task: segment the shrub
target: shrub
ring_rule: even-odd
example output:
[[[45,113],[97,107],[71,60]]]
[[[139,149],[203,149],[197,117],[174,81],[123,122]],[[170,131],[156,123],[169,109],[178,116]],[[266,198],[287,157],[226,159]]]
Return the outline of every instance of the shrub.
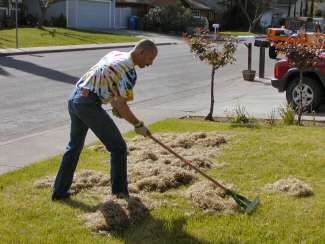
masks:
[[[66,18],[61,12],[60,16],[56,17],[52,17],[51,20],[51,25],[57,27],[61,27],[65,28],[67,23]]]
[[[173,31],[178,33],[185,32],[187,27],[191,25],[192,21],[193,21],[191,11],[190,9],[186,9],[178,0],[173,4],[169,4],[165,6],[157,7],[150,9],[148,13],[145,17],[145,30],[151,30],[165,32],[169,32]]]
[[[286,104],[286,105],[280,107],[279,109],[279,113],[282,120],[285,125],[293,125],[295,122],[295,117],[296,113],[292,106],[290,104]]]

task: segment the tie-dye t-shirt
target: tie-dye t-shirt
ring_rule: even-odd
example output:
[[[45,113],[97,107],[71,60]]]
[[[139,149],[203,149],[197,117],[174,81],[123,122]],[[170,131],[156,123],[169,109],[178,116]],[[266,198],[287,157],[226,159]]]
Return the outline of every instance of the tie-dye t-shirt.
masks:
[[[134,64],[130,55],[130,53],[116,51],[112,51],[105,56],[95,65],[89,69],[87,73],[83,75],[77,83],[77,86],[87,89],[92,92],[96,93],[100,99],[103,103],[107,103],[111,102],[113,97],[119,95],[123,97],[129,101],[133,100],[133,88],[136,82],[137,76]]]

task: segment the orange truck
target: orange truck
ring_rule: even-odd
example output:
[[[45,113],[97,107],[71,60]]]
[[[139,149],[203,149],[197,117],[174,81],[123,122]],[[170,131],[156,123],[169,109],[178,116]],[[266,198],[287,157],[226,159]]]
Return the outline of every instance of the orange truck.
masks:
[[[303,33],[305,35],[306,43],[310,43],[316,41],[325,42],[325,35],[320,32],[316,32],[317,28],[316,22],[310,22],[312,21],[307,22],[302,20],[291,20],[286,24],[287,28],[284,26],[280,28],[267,28],[267,40],[269,43],[269,57],[273,59],[277,58],[276,44],[284,42],[293,42],[298,37],[299,33]],[[323,29],[318,30],[321,31]]]

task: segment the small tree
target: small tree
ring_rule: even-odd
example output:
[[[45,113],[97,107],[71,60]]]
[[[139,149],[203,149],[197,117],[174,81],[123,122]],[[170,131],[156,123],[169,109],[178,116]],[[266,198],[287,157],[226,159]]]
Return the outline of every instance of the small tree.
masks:
[[[320,61],[320,55],[322,51],[325,47],[322,38],[314,38],[313,40],[309,39],[305,33],[301,33],[296,37],[288,40],[288,42],[282,43],[277,45],[277,50],[285,55],[288,59],[290,66],[295,67],[299,70],[299,90],[300,96],[298,108],[298,124],[301,125],[301,119],[303,111],[306,109],[306,105],[303,100],[303,75],[306,70],[312,68],[316,63]]]
[[[253,31],[256,25],[263,15],[268,8],[269,8],[272,1],[270,0],[237,0],[238,5],[242,11],[246,18],[249,23],[249,32]],[[250,11],[253,7],[254,13],[250,15]]]
[[[228,41],[224,42],[222,50],[218,50],[218,44],[210,40],[205,38],[201,35],[191,37],[187,37],[185,38],[191,49],[191,52],[198,56],[200,60],[206,62],[211,65],[211,95],[210,110],[208,114],[205,119],[213,121],[214,99],[214,79],[216,70],[230,63],[231,64],[235,62],[236,60],[234,56],[237,48],[236,44],[228,40]]]

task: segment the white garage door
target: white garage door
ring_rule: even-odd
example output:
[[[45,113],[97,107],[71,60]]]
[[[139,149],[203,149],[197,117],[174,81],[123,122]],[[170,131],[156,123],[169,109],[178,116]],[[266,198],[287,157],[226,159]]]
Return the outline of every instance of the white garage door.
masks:
[[[102,1],[98,0],[80,0],[78,1],[70,1],[69,6],[68,23],[69,27],[84,29],[107,29],[112,28],[112,16],[111,1],[103,0]]]

